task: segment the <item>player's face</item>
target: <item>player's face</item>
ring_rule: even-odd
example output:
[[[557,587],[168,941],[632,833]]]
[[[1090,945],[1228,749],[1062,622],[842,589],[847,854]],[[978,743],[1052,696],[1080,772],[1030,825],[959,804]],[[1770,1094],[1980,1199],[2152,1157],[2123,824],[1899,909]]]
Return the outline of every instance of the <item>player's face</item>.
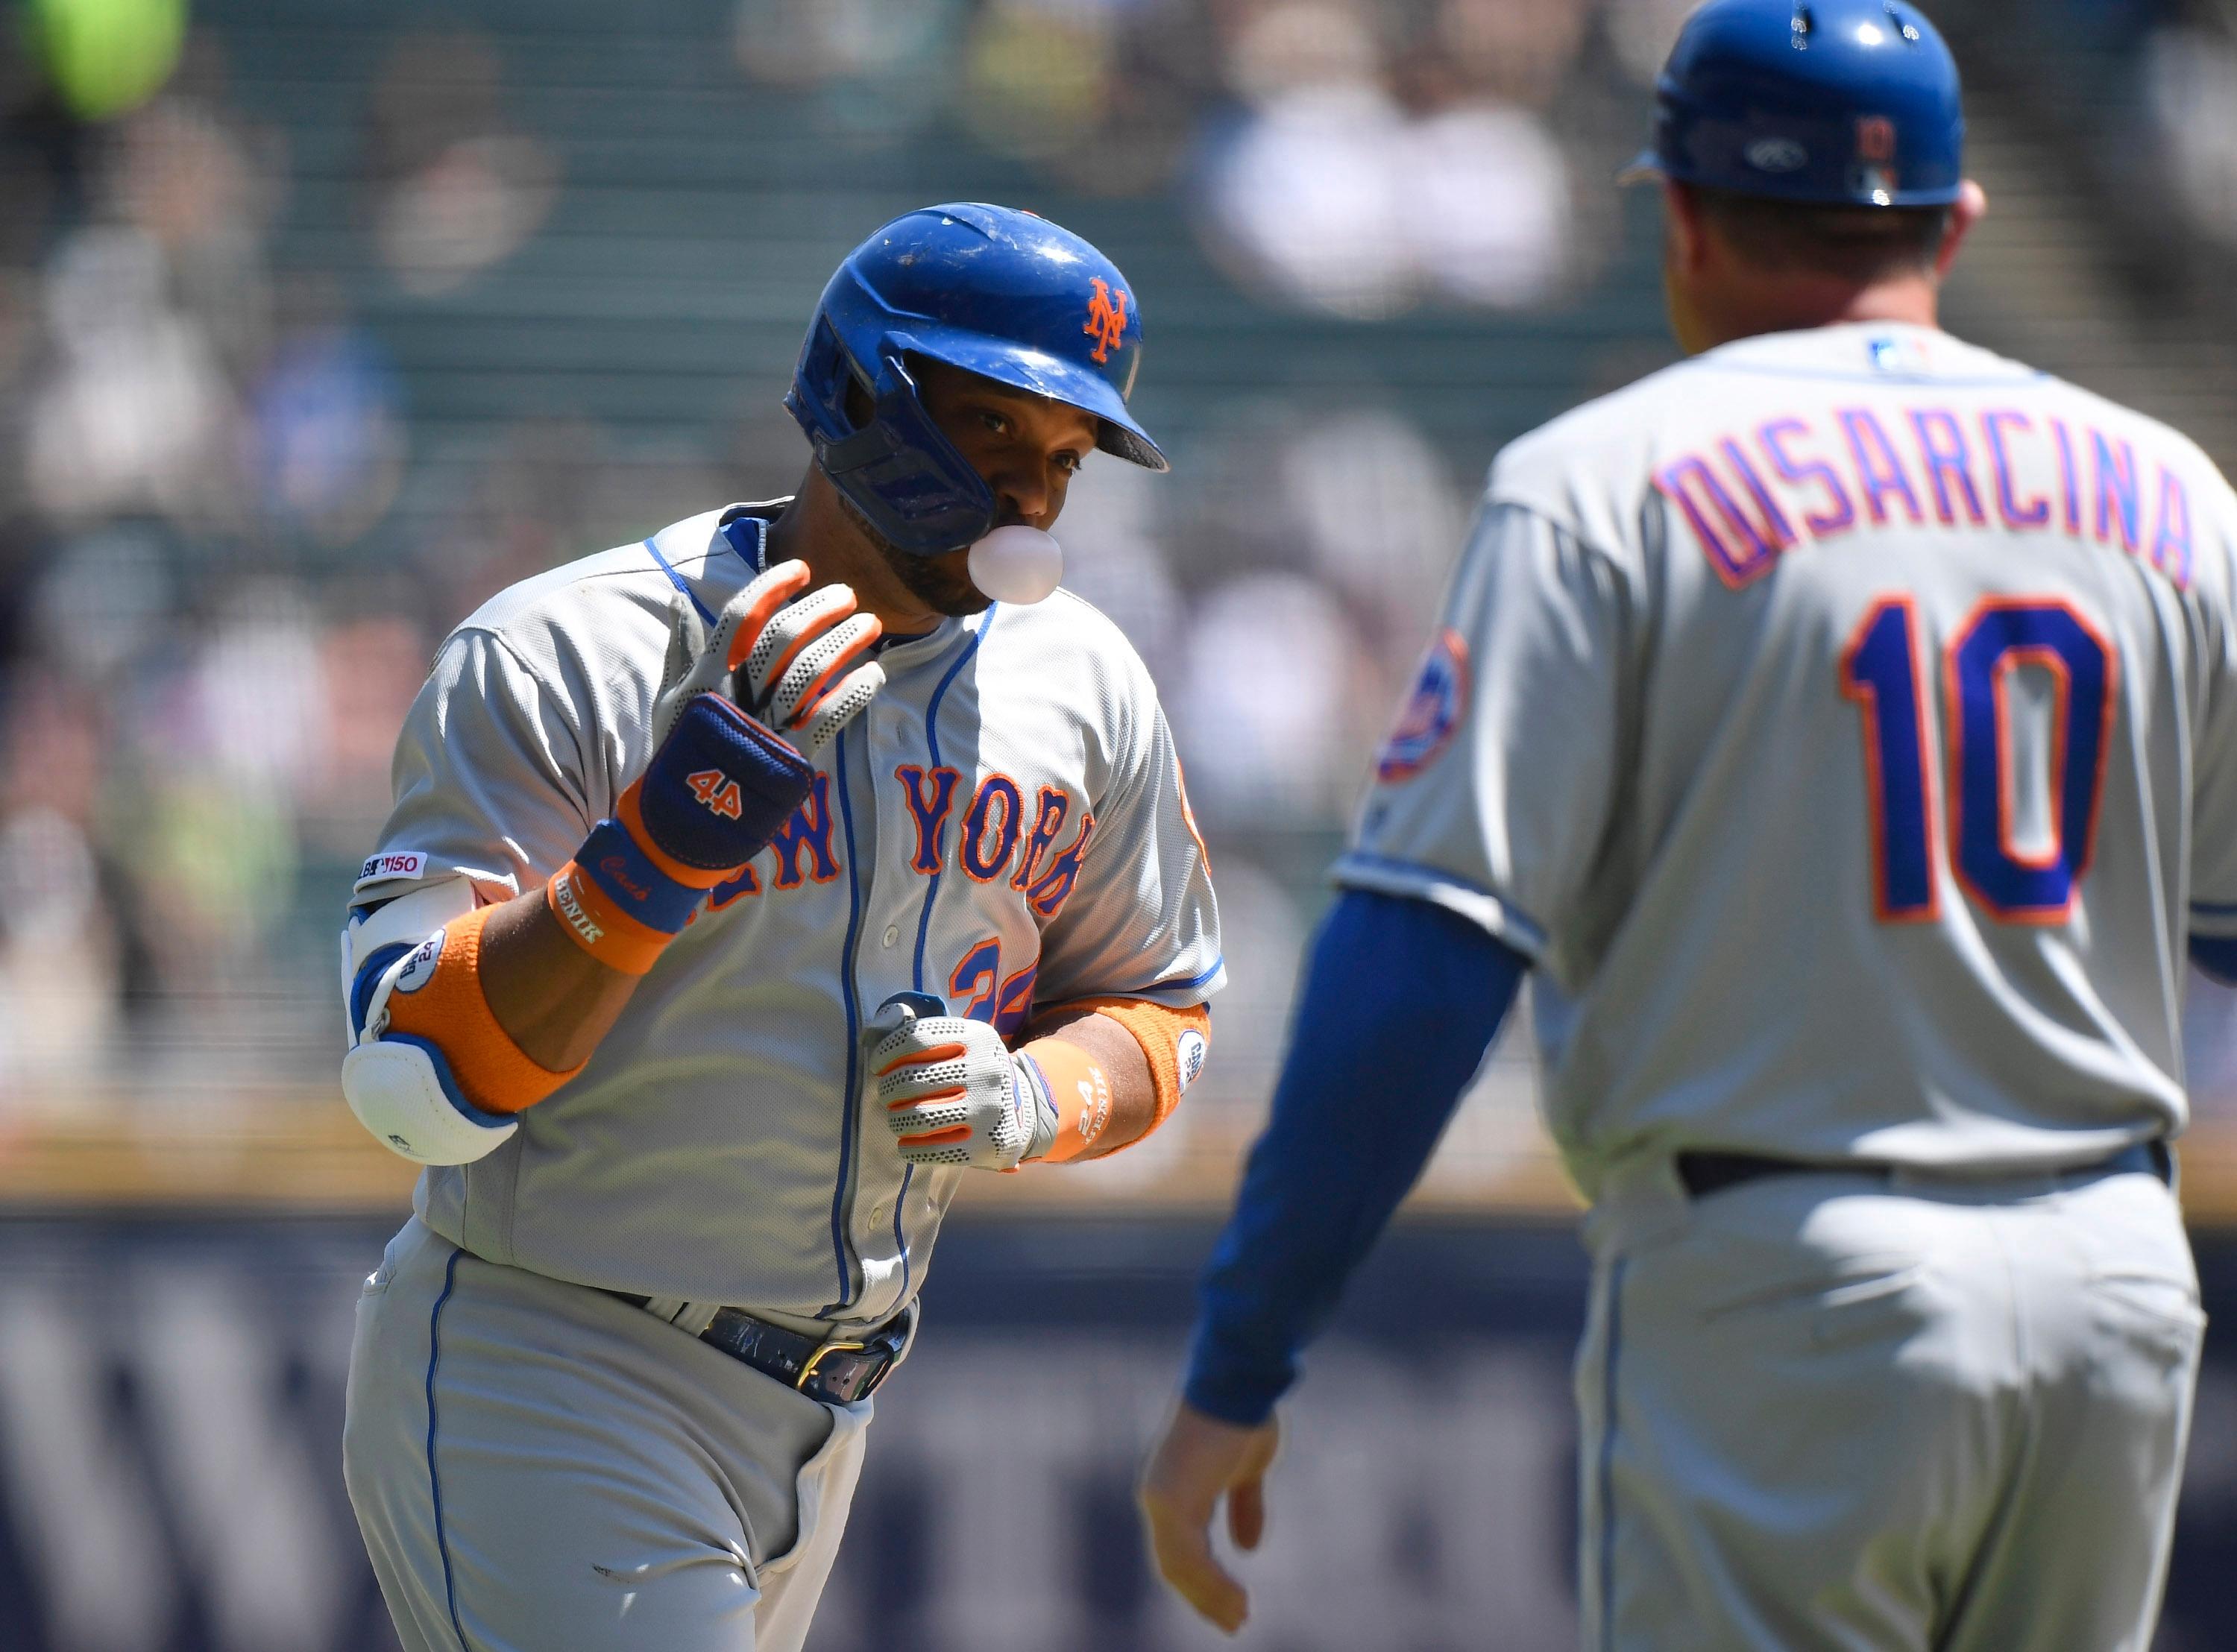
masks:
[[[996,500],[995,526],[1020,523],[1046,530],[1062,510],[1070,480],[1094,447],[1098,427],[1092,416],[1068,405],[1019,391],[944,364],[921,360],[916,365],[921,398],[932,419],[987,484]],[[941,615],[963,615],[982,612],[990,601],[971,583],[966,565],[967,547],[932,556],[910,556],[871,530],[868,536],[895,576],[918,600]],[[856,516],[856,527],[868,530],[869,525]]]
[[[935,424],[991,487],[997,502],[997,524],[1022,523],[1046,530],[1059,516],[1070,480],[1095,446],[1097,423],[1092,415],[1069,405],[1020,391],[940,363],[922,362],[920,373],[921,401]]]

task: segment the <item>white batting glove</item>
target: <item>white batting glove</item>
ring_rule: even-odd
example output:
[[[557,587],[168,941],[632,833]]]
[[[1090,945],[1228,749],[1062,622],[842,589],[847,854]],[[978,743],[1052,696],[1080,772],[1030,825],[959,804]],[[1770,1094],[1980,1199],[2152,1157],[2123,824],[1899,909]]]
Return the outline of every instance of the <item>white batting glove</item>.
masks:
[[[887,1000],[865,1029],[868,1065],[901,1157],[914,1163],[960,1165],[1006,1172],[1046,1152],[1057,1135],[1059,1117],[1030,1062],[1012,1053],[989,1023],[948,1016],[944,1002],[929,995],[903,993]]]
[[[763,726],[785,737],[804,757],[812,755],[870,702],[886,681],[882,666],[863,657],[881,634],[877,619],[857,612],[855,594],[846,584],[828,584],[802,596],[812,576],[805,563],[795,560],[768,569],[723,609],[711,635],[695,603],[678,602],[661,693],[652,719],[654,747],[661,745],[694,696],[709,692],[729,697]]]

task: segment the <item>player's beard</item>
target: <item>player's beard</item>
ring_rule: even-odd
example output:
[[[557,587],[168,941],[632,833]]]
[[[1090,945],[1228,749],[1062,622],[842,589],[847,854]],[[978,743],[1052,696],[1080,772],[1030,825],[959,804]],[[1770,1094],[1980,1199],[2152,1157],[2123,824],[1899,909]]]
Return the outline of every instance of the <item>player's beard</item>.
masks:
[[[968,546],[927,556],[907,552],[876,530],[843,490],[834,488],[844,514],[871,546],[902,587],[933,612],[958,618],[981,613],[993,601],[971,582],[966,563]]]

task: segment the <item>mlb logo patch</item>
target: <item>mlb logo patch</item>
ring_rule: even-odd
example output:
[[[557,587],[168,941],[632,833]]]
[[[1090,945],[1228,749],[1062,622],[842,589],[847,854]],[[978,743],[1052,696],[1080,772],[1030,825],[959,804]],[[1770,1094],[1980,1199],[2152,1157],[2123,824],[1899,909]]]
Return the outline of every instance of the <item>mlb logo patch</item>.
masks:
[[[373,855],[364,862],[358,882],[360,885],[377,880],[419,879],[426,872],[428,857],[420,852],[396,852]]]
[[[1459,633],[1448,626],[1434,639],[1396,723],[1378,755],[1376,774],[1383,782],[1403,780],[1421,772],[1439,756],[1466,714],[1469,686],[1467,643]]]
[[[1871,366],[1878,372],[1892,376],[1922,376],[1930,372],[1930,364],[1924,341],[1911,336],[1876,336],[1867,340],[1867,348]]]

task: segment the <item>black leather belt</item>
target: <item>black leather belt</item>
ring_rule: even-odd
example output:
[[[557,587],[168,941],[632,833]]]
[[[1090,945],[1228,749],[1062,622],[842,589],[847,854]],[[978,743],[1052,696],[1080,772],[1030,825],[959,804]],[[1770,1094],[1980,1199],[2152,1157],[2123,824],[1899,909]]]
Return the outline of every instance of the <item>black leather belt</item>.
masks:
[[[1673,1165],[1688,1196],[1698,1200],[1748,1181],[1771,1176],[1812,1174],[1864,1176],[1889,1182],[1907,1168],[1868,1162],[1838,1162],[1799,1161],[1743,1153],[1689,1149],[1676,1154]],[[2102,1161],[2048,1173],[2063,1176],[2130,1173],[2148,1174],[2172,1186],[2174,1161],[2166,1142],[2156,1138],[2128,1147]]]
[[[699,1339],[812,1399],[831,1404],[852,1404],[875,1392],[899,1359],[908,1341],[911,1313],[906,1313],[859,1340],[818,1340],[726,1306],[719,1309]],[[635,1307],[644,1309],[650,1296],[612,1290],[607,1293]]]

